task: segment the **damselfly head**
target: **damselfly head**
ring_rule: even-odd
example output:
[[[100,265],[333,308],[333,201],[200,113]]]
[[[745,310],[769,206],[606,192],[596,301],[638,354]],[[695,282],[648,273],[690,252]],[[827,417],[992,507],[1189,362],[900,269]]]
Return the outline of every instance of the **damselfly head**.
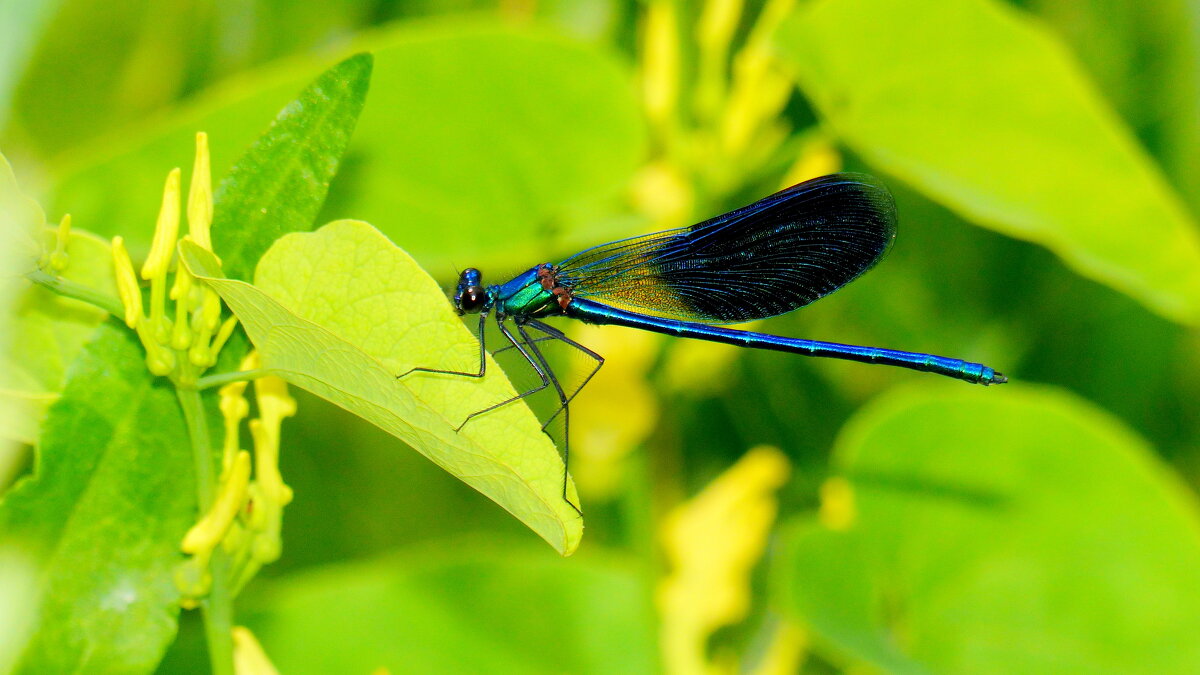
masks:
[[[488,294],[482,283],[480,270],[473,268],[468,268],[461,273],[454,298],[454,305],[459,314],[477,313],[484,309],[488,300]]]

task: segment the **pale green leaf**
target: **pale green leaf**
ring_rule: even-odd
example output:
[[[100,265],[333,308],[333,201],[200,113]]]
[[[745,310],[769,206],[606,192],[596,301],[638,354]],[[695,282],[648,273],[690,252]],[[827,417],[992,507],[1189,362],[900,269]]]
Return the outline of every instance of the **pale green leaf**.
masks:
[[[848,531],[834,532],[812,524],[799,524],[791,534],[779,573],[781,600],[842,652],[894,671],[996,673],[1192,673],[1200,669],[1200,531],[1195,497],[1160,463],[1146,443],[1106,413],[1072,395],[1055,390],[1022,387],[999,392],[929,385],[896,391],[858,413],[836,444],[836,465],[852,485],[857,519]]]
[[[192,456],[181,410],[170,385],[146,371],[142,347],[134,334],[114,320],[103,325],[71,365],[61,398],[49,408],[33,473],[5,494],[0,504],[0,550],[6,560],[16,556],[31,562],[36,572],[37,611],[18,632],[29,637],[18,662],[17,672],[147,672],[155,666],[175,635],[180,593],[174,582],[175,567],[184,560],[179,545],[196,514]],[[0,653],[0,663],[10,659]]]
[[[21,191],[11,167],[6,158],[0,153],[0,360],[4,360],[11,351],[16,324],[15,308],[29,285],[21,276],[34,267],[37,250],[36,233],[44,226],[45,218],[40,206]],[[9,391],[0,379],[0,485],[15,457],[10,451],[10,441],[29,441],[36,433],[36,422],[42,406],[29,400],[19,391]]]
[[[287,673],[370,672],[386,666],[392,672],[465,673],[658,673],[656,646],[653,641],[655,617],[645,577],[631,559],[612,555],[584,555],[565,561],[516,542],[467,540],[425,547],[382,558],[319,569],[280,580],[254,599],[243,620],[253,629],[280,670]]]
[[[488,376],[481,380],[459,376],[416,374],[397,380],[395,376],[415,367],[469,370],[478,365],[478,343],[455,314],[435,281],[370,225],[356,221],[338,221],[310,234],[293,233],[276,242],[259,264],[255,285],[224,279],[212,255],[185,242],[180,254],[191,271],[214,288],[237,315],[270,371],[367,419],[402,440],[515,515],[563,554],[574,552],[582,533],[582,519],[562,497],[563,463],[532,412],[522,403],[511,404],[473,420],[457,434],[454,430],[468,414],[516,395],[511,385],[489,356]]]
[[[78,353],[84,342],[106,315],[90,305],[60,297],[26,280],[23,274],[34,269],[43,251],[53,251],[55,246],[54,230],[45,228],[45,217],[39,205],[22,192],[6,159],[0,154],[0,324],[0,439],[33,443],[37,436],[39,420],[62,386],[66,364]],[[80,230],[73,230],[66,247],[67,267],[54,273],[105,292],[112,291],[111,255],[107,243]],[[0,476],[4,475],[6,462],[0,453]]]
[[[22,289],[16,299],[7,347],[0,355],[0,414],[0,435],[30,443],[36,441],[38,425],[45,412],[45,407],[56,398],[64,383],[66,369],[98,326],[108,315],[94,306],[58,295],[44,288],[22,280]],[[116,297],[111,248],[108,242],[81,230],[72,229],[66,248],[68,266],[53,273],[104,294]],[[55,233],[53,229],[43,228],[40,234],[45,251],[55,250]]]
[[[868,162],[902,179],[981,225],[1047,246],[1077,272],[1125,292],[1164,316],[1183,323],[1200,324],[1200,241],[1195,224],[1158,169],[1092,85],[1058,39],[1016,10],[991,0],[953,0],[913,3],[900,0],[822,0],[802,6],[785,25],[777,39],[805,94],[812,100],[829,128]]]

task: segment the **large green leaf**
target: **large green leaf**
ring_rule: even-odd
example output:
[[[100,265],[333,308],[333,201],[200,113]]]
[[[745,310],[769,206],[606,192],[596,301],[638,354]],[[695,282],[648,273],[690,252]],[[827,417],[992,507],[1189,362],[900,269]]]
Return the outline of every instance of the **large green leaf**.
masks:
[[[608,52],[541,31],[498,29],[493,24],[417,23],[376,46],[379,61],[371,103],[352,151],[354,173],[330,192],[334,216],[358,218],[372,222],[431,269],[502,259],[506,267],[540,262],[552,252],[546,242],[552,221],[570,220],[570,206],[610,195],[630,177],[642,158],[643,132],[630,75]]]
[[[1067,42],[1108,99],[1160,163],[1193,213],[1200,213],[1200,153],[1191,151],[1200,145],[1200,94],[1200,19],[1189,0],[1160,0],[1151,4],[1135,0],[1036,0],[1026,5]]]
[[[376,56],[370,95],[339,177],[332,185],[327,215],[369,219],[424,262],[449,265],[451,261],[493,261],[548,254],[545,227],[574,213],[580,203],[611,197],[633,172],[642,157],[644,134],[629,69],[605,49],[570,40],[544,29],[461,19],[404,23],[360,37],[349,49],[370,51]],[[124,195],[158,192],[162,167],[185,163],[195,130],[209,130],[216,172],[219,176],[260,132],[263,123],[301,87],[319,64],[303,59],[266,69],[210,91],[158,123],[78,149],[55,162],[54,204],[68,205],[81,222],[102,223],[126,237],[135,253],[147,249],[155,216],[154,205],[135,203]]]
[[[928,386],[895,391],[859,413],[846,428],[836,447],[836,466],[851,481],[858,518],[846,532],[801,523],[793,529],[779,572],[781,600],[841,651],[892,670],[983,673],[1042,672],[1186,673],[1200,670],[1200,643],[1192,638],[1200,629],[1200,523],[1194,498],[1159,462],[1146,444],[1114,419],[1080,399],[1060,391],[1020,388],[999,392]]]
[[[134,334],[114,321],[102,326],[71,367],[62,397],[49,408],[33,474],[8,492],[0,504],[0,550],[32,560],[37,570],[38,611],[32,625],[23,627],[31,637],[18,663],[18,672],[143,672],[153,668],[175,635],[180,594],[174,582],[174,567],[183,560],[178,546],[195,516],[191,453],[179,404],[169,383],[147,373],[142,348]]]
[[[371,672],[385,666],[393,672],[582,673],[657,673],[651,593],[636,565],[626,558],[591,555],[565,562],[515,542],[467,540],[419,549],[394,556],[292,576],[268,587],[262,596],[253,601],[245,619],[283,673]]]
[[[787,21],[778,39],[805,92],[815,104],[830,129],[869,162],[902,179],[982,225],[1049,247],[1077,272],[1127,293],[1168,318],[1191,324],[1200,323],[1200,243],[1195,224],[1161,175],[1056,38],[1011,8],[989,0],[953,0],[913,3],[896,0],[819,1],[804,6]]]
[[[478,343],[455,314],[436,283],[409,256],[364,222],[338,221],[310,234],[290,234],[276,243],[258,265],[256,286],[224,278],[214,257],[198,247],[185,243],[180,250],[191,272],[213,287],[234,311],[271,372],[357,414],[399,438],[515,515],[564,555],[574,551],[582,534],[582,519],[562,497],[563,463],[529,408],[519,401],[473,420],[457,434],[454,430],[469,414],[516,395],[513,388],[489,356],[488,376],[482,379],[417,373],[397,381],[396,376],[416,367],[468,370],[478,366]]]
[[[219,4],[186,0],[126,0],[118,4],[102,0],[7,0],[0,4],[0,25],[7,29],[0,45],[0,67],[7,49],[26,51],[12,76],[20,82],[19,94],[12,102],[13,123],[0,138],[0,144],[28,155],[50,157],[106,133],[141,128],[210,81],[292,53],[322,49],[334,35],[341,35],[374,12],[360,0],[338,0],[316,4],[285,2],[278,0],[246,0],[232,16]],[[245,121],[259,126],[272,112],[267,109],[265,116]]]
[[[231,278],[249,280],[258,260],[277,238],[288,232],[311,230],[330,183],[337,171],[365,101],[371,77],[373,58],[368,54],[358,54],[327,70],[280,112],[270,127],[241,158],[222,182],[217,192],[212,232],[214,250],[222,257],[226,274]]]

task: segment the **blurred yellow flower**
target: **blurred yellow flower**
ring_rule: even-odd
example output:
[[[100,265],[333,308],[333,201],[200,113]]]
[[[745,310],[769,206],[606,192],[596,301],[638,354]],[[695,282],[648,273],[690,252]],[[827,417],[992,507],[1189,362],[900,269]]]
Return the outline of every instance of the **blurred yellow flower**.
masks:
[[[842,477],[836,476],[828,479],[823,483],[820,489],[821,504],[818,515],[820,522],[826,527],[835,531],[844,531],[850,529],[856,521],[857,514],[852,483]]]
[[[572,331],[573,338],[606,355],[607,361],[580,396],[586,403],[572,406],[571,426],[574,437],[572,446],[571,471],[579,490],[589,497],[603,499],[613,494],[620,486],[622,460],[642,443],[657,423],[659,403],[646,377],[662,342],[660,336],[647,332],[583,325]]]
[[[787,621],[780,621],[776,627],[769,643],[761,659],[747,672],[751,675],[791,675],[798,672],[807,654],[809,642],[807,631]]]
[[[661,536],[671,571],[658,588],[658,602],[662,621],[661,646],[667,670],[674,673],[708,673],[726,671],[709,659],[706,648],[709,635],[722,626],[732,624],[744,618],[750,606],[750,574],[763,551],[778,508],[773,493],[787,480],[790,469],[787,459],[777,448],[760,446],[750,450],[733,466],[692,499],[676,508],[665,520]]]
[[[237,675],[278,675],[278,671],[273,664],[251,631],[243,626],[235,626],[232,630],[234,650],[234,664]]]
[[[729,371],[742,352],[737,346],[697,340],[677,340],[671,344],[661,371],[663,384],[669,390],[694,396],[700,396],[718,393],[729,383]],[[739,327],[754,331],[754,322]]]
[[[651,121],[662,126],[669,124],[674,116],[679,94],[680,72],[680,44],[676,3],[672,0],[651,0],[644,21],[642,70],[643,94],[646,112]]]
[[[818,177],[838,172],[842,169],[842,158],[836,147],[830,138],[823,133],[815,132],[806,135],[801,145],[796,162],[790,167],[780,187],[785,188]]]

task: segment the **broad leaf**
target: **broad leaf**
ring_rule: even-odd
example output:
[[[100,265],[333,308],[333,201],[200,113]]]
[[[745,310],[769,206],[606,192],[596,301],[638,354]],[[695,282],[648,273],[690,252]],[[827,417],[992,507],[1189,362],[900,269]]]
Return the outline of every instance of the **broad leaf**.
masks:
[[[634,562],[622,557],[587,555],[564,562],[514,542],[472,540],[422,548],[398,555],[296,575],[266,588],[244,617],[283,673],[371,672],[387,667],[391,672],[584,673],[658,673],[651,591]]]
[[[842,651],[892,670],[987,673],[1059,673],[1064,672],[1179,673],[1200,671],[1200,643],[1192,638],[1200,629],[1200,523],[1195,500],[1140,439],[1108,415],[1074,396],[1054,390],[1016,389],[1003,392],[928,386],[897,391],[858,413],[836,445],[836,465],[852,483],[857,520],[844,532],[802,523],[793,530],[779,573],[782,601]]]
[[[991,0],[954,0],[914,3],[897,0],[818,1],[802,6],[785,25],[778,40],[806,95],[810,97],[831,130],[874,165],[902,179],[981,225],[1047,246],[1077,272],[1129,294],[1159,314],[1181,323],[1200,324],[1200,242],[1195,223],[1155,166],[1054,37],[1015,10]]]
[[[104,133],[127,134],[143,127],[194,94],[197,86],[239,73],[258,64],[277,62],[297,53],[324,51],[331,39],[363,25],[365,6],[356,2],[276,5],[272,0],[248,0],[234,20],[214,4],[193,5],[187,0],[112,2],[105,0],[6,0],[0,4],[0,25],[7,29],[0,51],[0,65],[6,50],[27,50],[13,75],[21,84],[12,102],[12,124],[0,141],[18,142],[27,153],[47,158],[77,148]],[[273,113],[272,109],[244,121],[259,127]]]
[[[554,254],[557,231],[573,223],[572,207],[611,195],[630,178],[642,159],[644,134],[629,71],[601,48],[581,45],[542,31],[498,29],[492,24],[449,22],[413,24],[377,46],[378,65],[371,100],[352,151],[355,171],[331,189],[332,216],[369,220],[433,271],[504,260],[505,266],[535,264]]]
[[[488,376],[481,380],[458,376],[414,374],[397,381],[396,376],[418,366],[466,371],[478,366],[478,343],[455,314],[435,281],[370,225],[355,221],[338,221],[313,234],[289,234],[274,245],[258,266],[255,286],[224,278],[214,256],[187,242],[180,248],[184,261],[195,275],[213,287],[234,311],[271,372],[357,414],[388,431],[514,514],[564,555],[575,551],[582,533],[582,519],[562,497],[563,463],[528,406],[516,402],[473,420],[457,434],[454,430],[469,414],[516,395],[512,387],[489,356]]]
[[[375,58],[369,103],[364,109],[338,178],[332,185],[326,215],[367,219],[427,264],[476,264],[530,257],[529,265],[553,253],[550,226],[571,219],[581,203],[611,198],[642,161],[644,132],[630,71],[612,52],[538,28],[501,26],[489,21],[459,19],[402,23],[361,37],[349,49],[371,51]],[[54,163],[54,204],[68,206],[81,222],[111,223],[112,233],[125,235],[135,253],[146,250],[155,216],[154,205],[130,202],[124,194],[160,191],[162,167],[183,164],[195,130],[209,130],[215,172],[220,176],[263,129],[261,124],[303,87],[318,64],[300,60],[247,75],[235,86],[215,86],[190,105],[136,137],[125,133],[66,154]]]
[[[175,566],[184,560],[178,546],[196,514],[192,456],[179,404],[169,383],[147,373],[141,345],[131,331],[113,321],[102,326],[71,367],[62,397],[49,408],[33,474],[9,491],[0,504],[0,550],[31,560],[36,568],[38,609],[32,625],[25,627],[30,638],[17,666],[17,672],[118,672],[152,670],[175,635],[179,596],[173,577]]]

